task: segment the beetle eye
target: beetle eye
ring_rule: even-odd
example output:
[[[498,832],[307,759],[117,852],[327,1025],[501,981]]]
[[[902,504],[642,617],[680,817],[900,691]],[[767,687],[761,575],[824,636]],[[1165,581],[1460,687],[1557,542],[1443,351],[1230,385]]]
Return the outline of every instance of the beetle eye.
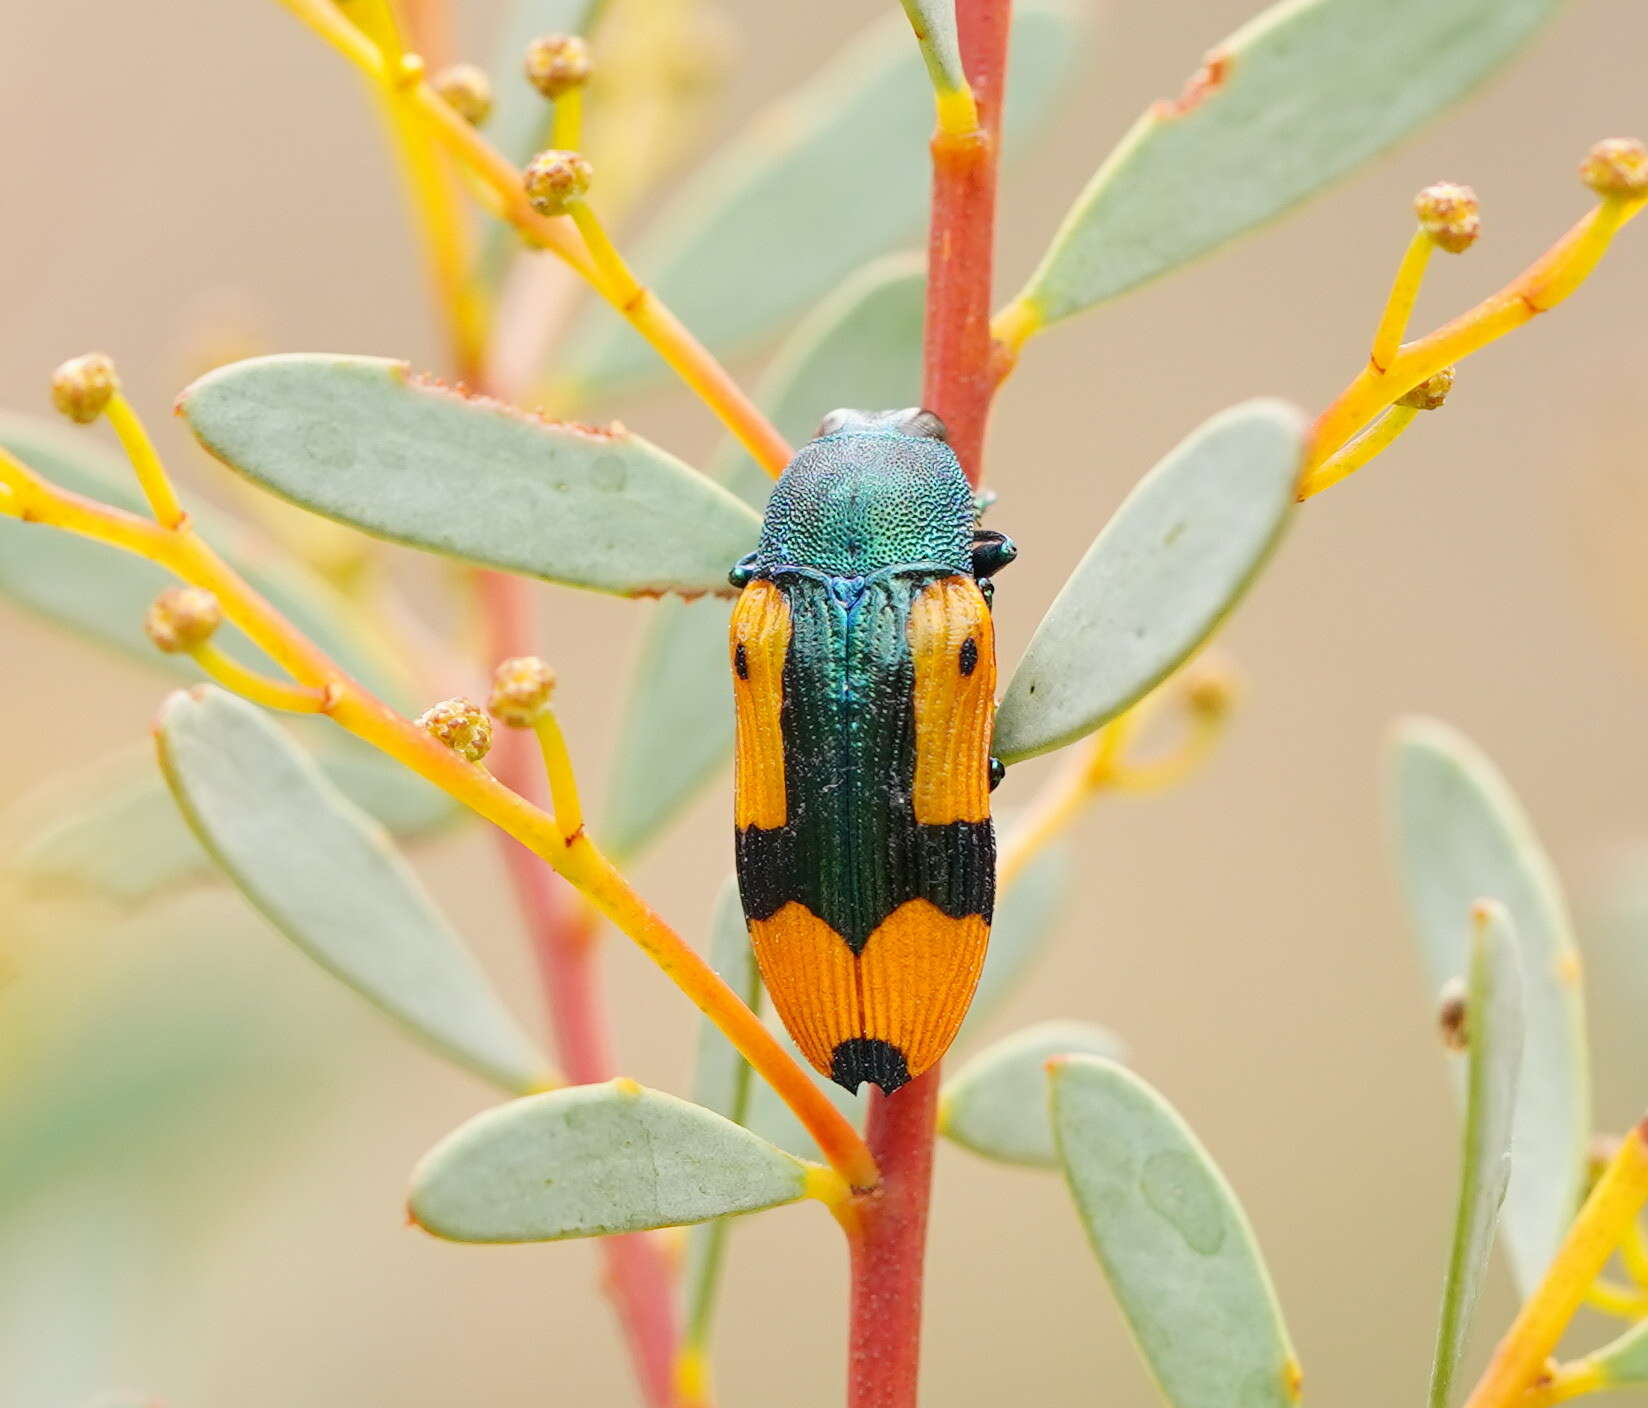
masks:
[[[815,438],[820,438],[841,430],[857,413],[847,407],[831,411],[822,418],[815,433]]]
[[[903,413],[900,428],[906,434],[917,437],[933,439],[948,443],[948,430],[942,419],[932,411],[920,408],[913,408]]]

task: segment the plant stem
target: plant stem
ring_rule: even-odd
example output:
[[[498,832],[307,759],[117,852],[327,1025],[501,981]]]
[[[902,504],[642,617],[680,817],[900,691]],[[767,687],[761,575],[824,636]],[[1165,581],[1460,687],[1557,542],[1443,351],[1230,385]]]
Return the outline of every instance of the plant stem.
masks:
[[[1012,0],[958,0],[956,11],[963,63],[978,111],[978,129],[965,135],[940,130],[932,140],[933,174],[924,355],[923,404],[944,419],[961,463],[975,487],[982,479],[984,433],[994,386],[989,323],[992,286],[997,157]],[[866,1138],[882,1179],[876,1191],[855,1197],[848,1227],[852,1272],[848,1380],[848,1408],[914,1408],[918,1391],[923,1278],[940,1071],[936,1065],[888,1097],[872,1091]]]
[[[851,1236],[851,1321],[848,1408],[912,1408],[917,1399],[924,1262],[940,1072],[936,1065],[891,1096],[871,1092],[866,1136],[883,1175],[880,1189],[856,1200],[856,1215]]]
[[[499,851],[511,881],[539,971],[557,1060],[570,1084],[590,1084],[608,1079],[616,1072],[600,993],[599,938],[595,916],[542,860],[509,835],[498,832]],[[654,1408],[674,1408],[673,1367],[680,1338],[672,1273],[658,1240],[645,1232],[601,1239],[606,1285],[625,1335],[646,1402]],[[499,660],[534,653],[538,633],[531,584],[508,573],[479,573],[492,659]],[[536,740],[531,730],[504,729],[491,754],[492,772],[507,786],[541,806],[547,785]]]
[[[925,333],[923,404],[943,418],[958,456],[975,488],[982,480],[983,441],[996,378],[992,365],[990,321],[1000,121],[1011,13],[1011,0],[961,0],[956,9],[962,52],[978,110],[979,128],[967,133],[937,132],[932,141],[933,178]]]

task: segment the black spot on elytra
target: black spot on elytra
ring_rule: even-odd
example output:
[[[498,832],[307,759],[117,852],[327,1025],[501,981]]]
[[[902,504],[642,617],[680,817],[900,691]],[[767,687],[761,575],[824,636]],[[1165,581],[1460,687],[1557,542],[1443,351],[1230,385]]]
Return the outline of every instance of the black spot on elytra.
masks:
[[[831,1075],[833,1080],[854,1094],[866,1080],[880,1087],[884,1094],[891,1094],[910,1080],[906,1055],[897,1047],[880,1038],[854,1037],[840,1043],[832,1052]]]
[[[962,676],[970,676],[978,666],[979,650],[976,638],[969,636],[961,646],[959,661],[960,672]]]
[[[739,642],[736,646],[734,654],[734,666],[737,676],[741,679],[748,679],[748,664],[746,647],[743,642]]]

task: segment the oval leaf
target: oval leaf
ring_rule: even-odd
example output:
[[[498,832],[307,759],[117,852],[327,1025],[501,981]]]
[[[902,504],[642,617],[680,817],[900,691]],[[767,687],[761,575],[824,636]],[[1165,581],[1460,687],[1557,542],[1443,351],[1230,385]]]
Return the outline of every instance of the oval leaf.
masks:
[[[1465,1079],[1465,1115],[1460,1187],[1429,1396],[1431,1408],[1448,1408],[1452,1386],[1493,1242],[1494,1229],[1510,1178],[1513,1119],[1523,1044],[1521,982],[1509,916],[1502,906],[1491,901],[1480,904],[1475,911],[1465,1020],[1469,1054]]]
[[[723,1117],[678,1098],[621,1079],[602,1084],[568,1088],[512,1102],[471,1119],[429,1153],[415,1171],[409,1207],[413,1220],[432,1234],[452,1241],[488,1243],[546,1241],[682,1225],[795,1201],[806,1194],[806,1165]]]
[[[1525,1018],[1525,1040],[1515,1119],[1513,1172],[1500,1223],[1514,1276],[1524,1295],[1532,1292],[1564,1236],[1582,1197],[1590,1123],[1588,1070],[1580,963],[1560,885],[1522,809],[1495,767],[1464,737],[1434,720],[1408,720],[1396,732],[1389,763],[1388,813],[1398,870],[1432,994],[1467,969],[1471,907],[1481,898],[1497,899],[1508,911],[1520,958]]]
[[[953,0],[901,0],[906,15],[915,33],[935,94],[941,101],[946,95],[967,88],[968,84],[962,62]]]
[[[69,533],[0,517],[0,595],[97,643],[126,653],[152,666],[195,679],[201,673],[186,656],[161,654],[150,642],[141,627],[146,609],[158,594],[176,583],[172,574],[145,559]],[[349,673],[385,697],[398,698],[405,692],[401,679],[386,663],[381,649],[344,625],[353,617],[349,605],[326,581],[297,563],[280,557],[227,516],[202,506],[190,509],[192,526],[293,623]],[[53,483],[72,492],[146,516],[148,511],[128,464],[89,435],[27,417],[0,413],[0,445]],[[263,671],[275,668],[263,653],[232,626],[225,626],[217,640],[234,657]]]
[[[633,265],[700,340],[723,356],[759,344],[873,258],[918,235],[928,203],[933,116],[930,92],[902,19],[891,15],[865,32],[804,86],[758,118],[705,169],[688,180],[682,199],[664,211],[635,247]],[[1031,3],[1020,6],[1013,27],[1006,124],[1009,144],[1042,122],[1078,48],[1075,18],[1063,4]],[[556,371],[578,391],[639,380],[661,369],[654,352],[609,309],[596,307],[556,360]]]
[[[665,828],[730,757],[733,739],[733,704],[727,650],[729,608],[721,602],[683,603],[666,599],[652,612],[644,629],[622,723],[603,834],[609,851],[620,858],[634,855]],[[918,399],[925,284],[920,260],[894,256],[866,269],[801,325],[778,354],[758,399],[780,431],[795,443],[811,437],[823,413],[838,406],[900,406]],[[774,482],[739,446],[729,443],[712,463],[711,475],[759,510]]]
[[[373,534],[464,560],[569,585],[620,594],[727,592],[727,568],[754,545],[760,521],[745,504],[661,450],[620,428],[604,430],[547,421],[493,401],[469,397],[411,375],[405,364],[385,359],[302,354],[249,359],[214,371],[184,391],[178,407],[205,448],[248,478],[300,505]]]
[[[1177,1113],[1149,1085],[1119,1066],[1095,1057],[1076,1056],[1053,1062],[1050,1072],[1053,1123],[1061,1162],[1087,1232],[1149,1369],[1172,1408],[1287,1408],[1299,1398],[1300,1373],[1268,1275],[1244,1213],[1216,1165]]]
[[[1648,1320],[1635,1326],[1589,1358],[1602,1372],[1604,1388],[1648,1384]]]
[[[152,746],[107,757],[80,774],[53,778],[0,816],[0,827],[18,838],[6,848],[3,868],[40,893],[77,891],[99,895],[121,904],[139,904],[176,887],[217,873],[215,866],[187,826],[156,764]],[[319,767],[341,792],[397,836],[417,835],[453,819],[457,804],[432,785],[374,751],[332,747],[318,754]]]
[[[1048,1059],[1058,1056],[1085,1054],[1121,1061],[1126,1057],[1121,1041],[1105,1028],[1088,1022],[1053,1020],[1035,1024],[983,1050],[967,1062],[944,1089],[939,1116],[939,1131],[955,1142],[984,1157],[1007,1163],[1056,1168],[1058,1159],[1048,1108]]]
[[[1134,703],[1188,658],[1240,599],[1276,545],[1289,517],[1304,449],[1306,425],[1299,412],[1280,402],[1256,399],[1216,415],[1175,448],[1133,489],[1082,559],[1038,626],[1005,692],[996,723],[994,752],[1009,763],[1066,745],[1103,725]]]
[[[1285,0],[1262,13],[1216,48],[1178,100],[1158,102],[1140,118],[1079,197],[1020,297],[1050,323],[1082,311],[1182,265],[1288,209],[1380,152],[1468,91],[1507,60],[1558,8],[1558,0]]]
[[[485,976],[379,827],[326,780],[315,763],[255,707],[222,691],[205,687],[168,698],[155,727],[161,765],[184,816],[213,858],[271,923],[324,967],[423,1038],[512,1094],[543,1087],[548,1068],[496,995]]]

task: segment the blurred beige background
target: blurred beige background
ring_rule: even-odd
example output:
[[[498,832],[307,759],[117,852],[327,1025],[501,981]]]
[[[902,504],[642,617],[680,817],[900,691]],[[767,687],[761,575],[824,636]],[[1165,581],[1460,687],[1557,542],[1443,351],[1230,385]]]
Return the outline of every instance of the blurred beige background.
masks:
[[[1268,1255],[1318,1404],[1417,1402],[1426,1377],[1455,1171],[1455,1118],[1380,840],[1375,766],[1386,723],[1399,711],[1432,711],[1472,733],[1506,768],[1587,909],[1601,896],[1602,857],[1648,828],[1641,697],[1648,676],[1643,435],[1648,229],[1635,229],[1572,304],[1466,366],[1453,401],[1370,471],[1309,506],[1278,562],[1224,638],[1249,686],[1228,744],[1195,783],[1164,799],[1105,802],[1080,832],[1082,890],[1054,952],[997,1027],[1057,1014],[1111,1022],[1132,1044],[1139,1068],[1181,1105],[1243,1196]],[[634,1399],[588,1246],[461,1250],[405,1229],[399,1199],[411,1162],[489,1096],[403,1040],[222,894],[201,894],[126,923],[81,914],[43,950],[92,982],[191,983],[191,952],[238,971],[312,1067],[295,1085],[321,1097],[296,1114],[255,1090],[188,1169],[164,1174],[201,1228],[179,1245],[175,1211],[153,1222],[167,1267],[120,1292],[114,1375],[181,1408],[626,1404]],[[39,412],[53,364],[93,345],[109,350],[183,464],[183,437],[163,417],[203,320],[245,307],[275,347],[436,357],[419,271],[374,124],[351,74],[268,0],[7,4],[0,55],[0,161],[8,179],[0,251],[0,403]],[[1248,394],[1279,393],[1315,409],[1355,370],[1408,227],[1407,199],[1433,178],[1470,180],[1482,195],[1488,236],[1466,260],[1438,260],[1418,318],[1439,321],[1502,282],[1586,209],[1573,166],[1595,138],[1648,132],[1648,13],[1638,0],[1585,0],[1482,96],[1282,226],[1035,343],[998,407],[992,445],[998,522],[1023,549],[998,598],[1008,654],[1130,482],[1201,417]],[[926,1354],[929,1404],[1154,1402],[1058,1182],[943,1151],[938,1176]],[[1006,178],[1001,283],[1014,285],[1099,157],[1145,102],[1177,91],[1202,51],[1255,9],[1254,0],[1112,3],[1057,127]],[[808,1407],[840,1402],[844,1275],[838,1236],[816,1207],[751,1219],[737,1231],[720,1335],[723,1402]],[[0,763],[7,795],[141,734],[165,685],[0,609]],[[885,5],[724,2],[742,36],[742,59],[714,121],[727,131]],[[555,595],[543,648],[563,672],[566,723],[593,784],[612,738],[615,655],[640,607]],[[486,838],[472,832],[420,853],[425,872],[530,1015],[532,986]],[[685,1002],[617,940],[609,980],[625,1070],[678,1089],[694,1029]],[[693,933],[730,861],[725,790],[716,790],[639,876],[643,889]],[[1618,1126],[1648,1102],[1642,1021],[1593,948],[1601,1125]],[[691,457],[714,443],[707,417],[674,396],[625,410],[627,421]],[[500,2],[460,4],[468,51],[483,55]],[[50,1322],[50,1293],[23,1282],[6,1293]],[[98,1239],[84,1221],[56,1228],[42,1217],[35,1240]],[[1480,1328],[1496,1331],[1509,1304],[1497,1271]]]

